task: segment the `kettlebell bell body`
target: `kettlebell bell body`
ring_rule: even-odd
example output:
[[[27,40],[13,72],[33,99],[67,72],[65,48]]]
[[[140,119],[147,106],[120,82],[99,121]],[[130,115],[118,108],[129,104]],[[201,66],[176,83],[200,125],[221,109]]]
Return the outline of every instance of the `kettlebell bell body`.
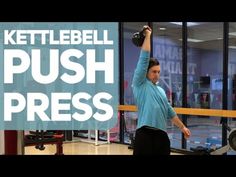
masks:
[[[145,37],[144,32],[147,28],[143,28],[142,31],[136,32],[133,34],[132,39],[133,44],[138,47],[141,47],[144,41]]]

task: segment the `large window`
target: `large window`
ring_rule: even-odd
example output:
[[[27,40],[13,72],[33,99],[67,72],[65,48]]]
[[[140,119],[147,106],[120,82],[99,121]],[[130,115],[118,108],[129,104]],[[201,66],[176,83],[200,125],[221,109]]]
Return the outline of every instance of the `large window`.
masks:
[[[153,57],[157,58],[160,63],[161,71],[159,86],[161,86],[165,91],[168,99],[171,105],[175,107],[182,107],[182,99],[181,95],[182,91],[182,23],[177,23],[177,24],[170,22],[153,22]],[[177,127],[173,125],[169,119],[168,123],[167,132],[171,142],[171,147],[177,148],[181,148],[181,131]]]
[[[124,34],[124,103],[128,105],[135,105],[131,85],[134,71],[138,61],[138,59],[140,52],[140,48],[135,46],[132,42],[132,37],[133,33],[134,33],[141,30],[147,23],[143,22],[129,22],[125,23],[124,24],[124,30],[123,28]],[[136,129],[137,123],[137,112],[125,112],[124,115],[124,121],[125,119],[124,128],[124,142],[127,143],[131,143],[132,138],[134,135]]]
[[[205,23],[207,22],[201,23],[187,23],[188,36],[187,37],[188,55],[188,59],[187,94],[187,99],[188,107],[194,108],[211,109],[222,109],[222,99],[223,77],[223,68],[222,70],[223,62],[223,23],[217,23],[213,22]],[[198,116],[188,116],[188,127],[190,127],[192,134],[191,138],[187,141],[187,145],[188,149],[192,147],[193,148],[199,146],[213,148],[221,147],[222,135],[222,126],[220,123],[220,117]]]
[[[231,110],[236,110],[236,23],[229,23],[229,47],[228,45],[229,54],[228,73],[228,109]],[[235,118],[233,119],[227,119],[229,120],[228,123],[229,127],[234,128],[236,127],[236,120]],[[235,151],[231,151],[227,154],[236,154]]]
[[[228,73],[228,93],[228,109],[232,110],[236,110],[236,23],[230,23],[229,26],[229,56]]]
[[[181,22],[152,22],[153,33],[152,48],[152,55],[159,60],[161,68],[161,75],[159,84],[165,91],[169,101],[173,107],[182,107],[182,79],[183,75],[182,71],[183,60],[182,53],[182,42],[187,42],[187,94],[187,108],[215,109],[223,109],[223,104],[222,98],[223,86],[223,22],[187,22],[187,41],[183,41],[182,32],[183,27]],[[198,146],[209,148],[217,148],[221,147],[222,141],[222,126],[220,117],[202,116],[187,116],[187,125],[190,129],[193,135],[187,141],[187,149],[194,148]],[[134,99],[131,86],[132,77],[139,57],[140,49],[134,45],[131,40],[133,33],[141,30],[145,22],[137,23],[123,23],[124,41],[124,101],[126,105],[134,105]],[[236,110],[236,23],[229,23],[229,51],[228,80],[228,109]],[[130,136],[134,135],[137,123],[137,112],[125,112],[124,116],[125,120],[124,130],[125,136],[125,143],[130,143]],[[169,121],[167,127],[167,132],[171,141],[171,147],[177,148],[181,148],[182,140],[181,131]],[[229,119],[229,126],[236,127],[236,123],[235,119]]]

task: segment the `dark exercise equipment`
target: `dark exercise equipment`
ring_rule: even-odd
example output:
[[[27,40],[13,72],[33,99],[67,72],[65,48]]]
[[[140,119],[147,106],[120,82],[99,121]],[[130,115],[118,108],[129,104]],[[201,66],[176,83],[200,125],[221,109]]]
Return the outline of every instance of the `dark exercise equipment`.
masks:
[[[63,146],[62,146],[64,138],[64,135],[62,131],[41,131],[37,130],[35,131],[29,131],[30,134],[24,136],[24,146],[35,146],[36,149],[40,150],[44,150],[45,148],[44,144],[56,144],[57,148],[55,155],[63,155]]]
[[[228,131],[229,131],[228,138],[228,144],[222,147],[211,152],[210,151],[210,155],[220,155],[225,153],[229,151],[229,150],[233,150],[236,151],[236,128],[232,129],[229,127],[227,127]]]
[[[144,31],[149,28],[146,28],[148,27],[144,28],[140,31],[139,32],[135,32],[132,37],[132,41],[135,46],[140,47],[141,47],[143,43],[145,38]]]
[[[215,149],[210,149],[200,146],[199,146],[196,148],[190,148],[190,150],[192,150],[194,154],[199,155],[222,155],[226,153],[230,150],[232,150],[236,151],[236,128],[232,129],[228,126],[227,125],[227,129],[229,132],[227,140],[228,140],[228,144],[220,148],[213,150]]]

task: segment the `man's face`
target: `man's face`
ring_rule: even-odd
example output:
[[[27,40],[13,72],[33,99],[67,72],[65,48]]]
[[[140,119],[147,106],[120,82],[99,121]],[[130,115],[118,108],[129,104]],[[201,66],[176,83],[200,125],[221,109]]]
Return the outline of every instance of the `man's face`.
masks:
[[[156,84],[160,77],[160,65],[154,65],[156,66],[152,66],[149,70],[147,74],[147,78],[154,84]]]

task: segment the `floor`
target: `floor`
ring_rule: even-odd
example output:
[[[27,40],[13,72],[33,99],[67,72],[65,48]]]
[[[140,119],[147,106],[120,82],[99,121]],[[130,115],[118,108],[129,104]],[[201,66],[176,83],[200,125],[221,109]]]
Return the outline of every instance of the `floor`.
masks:
[[[83,142],[65,142],[63,145],[63,151],[65,155],[132,155],[132,150],[128,149],[128,145],[124,145],[115,143],[107,144],[103,144],[95,146],[94,144]],[[41,151],[34,148],[36,147],[33,146],[25,147],[25,154],[28,155],[38,155],[42,154],[47,155],[53,155],[56,151],[56,146],[54,145],[45,145],[45,150]]]
[[[107,144],[101,144],[97,146],[94,145],[94,144],[83,142],[65,142],[63,145],[63,151],[65,155],[132,155],[133,151],[132,149],[128,149],[128,145],[119,144],[115,143]],[[36,150],[34,146],[25,147],[25,155],[54,155],[54,154],[56,151],[56,146],[54,145],[45,145],[45,150],[41,151],[37,149]],[[172,155],[180,155],[177,153],[172,153]]]

